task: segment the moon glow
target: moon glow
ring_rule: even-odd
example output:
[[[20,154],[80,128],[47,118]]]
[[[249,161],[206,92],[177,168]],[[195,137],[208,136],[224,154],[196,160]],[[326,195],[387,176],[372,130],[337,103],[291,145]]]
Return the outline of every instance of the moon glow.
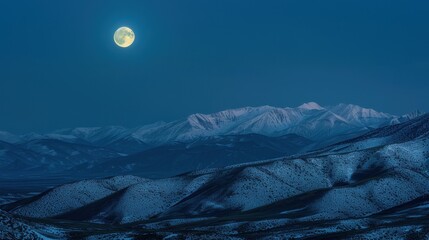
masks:
[[[116,30],[113,37],[116,44],[120,47],[124,48],[128,47],[134,42],[135,36],[134,32],[129,28],[127,27],[120,27],[120,28]]]

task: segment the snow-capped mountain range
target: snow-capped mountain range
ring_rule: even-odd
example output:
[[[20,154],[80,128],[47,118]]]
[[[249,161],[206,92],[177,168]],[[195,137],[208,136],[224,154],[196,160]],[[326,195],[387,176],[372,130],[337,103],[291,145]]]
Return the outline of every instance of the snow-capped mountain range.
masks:
[[[295,134],[316,141],[326,140],[332,136],[360,132],[391,124],[402,122],[413,117],[413,115],[397,116],[350,104],[341,104],[333,106],[323,107],[313,101],[294,108],[281,108],[268,106],[254,107],[247,107],[222,111],[210,114],[192,114],[185,119],[169,122],[160,122],[135,128],[128,128],[113,126],[107,127],[75,128],[58,130],[48,134],[29,134],[18,136],[5,132],[0,132],[0,141],[12,143],[23,142],[36,139],[55,139],[63,141],[95,145],[128,152],[143,149],[145,144],[154,146],[176,141],[185,142],[204,137],[223,135],[236,135],[253,133],[268,136],[279,136],[287,134]]]
[[[78,128],[58,130],[47,134],[32,133],[19,136],[0,131],[0,178],[34,178],[60,176],[73,176],[79,179],[85,177],[99,177],[123,174],[133,174],[151,178],[168,177],[190,171],[215,167],[222,167],[234,164],[261,160],[313,150],[355,137],[378,127],[387,126],[408,120],[420,115],[418,112],[402,116],[396,116],[349,104],[341,104],[329,107],[323,107],[312,101],[295,108],[278,108],[269,106],[240,108],[209,114],[193,114],[184,119],[166,123],[160,122],[135,128],[129,128],[113,126],[107,127]]]
[[[35,197],[2,206],[1,208],[16,216],[36,219],[53,218],[61,221],[78,221],[77,225],[51,223],[54,228],[62,227],[61,232],[74,232],[83,221],[94,228],[105,226],[96,224],[128,224],[108,233],[120,233],[124,236],[149,236],[163,238],[172,235],[180,239],[194,236],[198,239],[269,239],[273,236],[283,239],[297,238],[322,239],[426,239],[429,230],[426,226],[429,213],[429,113],[403,123],[378,128],[358,137],[312,152],[274,159],[188,173],[169,178],[155,180],[131,176],[118,176],[110,178],[79,181],[54,188]],[[31,229],[37,233],[43,233],[44,229]],[[6,224],[6,228],[13,232],[13,228]],[[4,218],[11,219],[10,215],[4,214]],[[101,231],[92,231],[93,236]]]

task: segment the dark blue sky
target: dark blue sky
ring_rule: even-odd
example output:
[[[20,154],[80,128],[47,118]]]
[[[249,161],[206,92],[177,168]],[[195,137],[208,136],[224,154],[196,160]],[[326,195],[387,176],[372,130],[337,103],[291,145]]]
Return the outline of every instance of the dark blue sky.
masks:
[[[120,125],[135,126],[162,120],[173,120],[197,112],[207,113],[234,107],[266,105],[281,106],[295,106],[307,101],[315,101],[325,106],[342,102],[356,104],[396,114],[401,114],[417,109],[429,112],[429,1],[354,0],[316,1],[189,0],[117,1],[97,0],[49,1],[0,1],[1,36],[0,41],[0,129],[18,133],[31,131],[42,132],[64,127]],[[136,42],[127,49],[117,48],[112,39],[114,31],[124,25],[131,27],[136,35]]]

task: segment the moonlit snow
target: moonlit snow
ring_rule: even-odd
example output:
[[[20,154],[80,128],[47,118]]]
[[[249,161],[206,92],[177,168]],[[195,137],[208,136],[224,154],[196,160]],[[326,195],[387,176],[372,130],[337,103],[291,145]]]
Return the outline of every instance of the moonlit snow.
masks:
[[[240,240],[250,236],[268,237],[272,235],[287,238],[315,237],[328,238],[332,234],[339,236],[353,230],[353,236],[358,239],[364,236],[372,236],[376,238],[395,237],[399,230],[402,237],[428,235],[428,229],[424,227],[429,211],[429,115],[424,115],[400,124],[382,127],[355,138],[315,151],[282,158],[238,165],[226,168],[193,172],[170,178],[154,180],[130,176],[119,176],[112,178],[81,181],[60,186],[28,200],[5,205],[1,208],[17,216],[83,221],[92,224],[106,223],[113,224],[133,224],[140,229],[156,229],[158,236],[198,236],[204,238],[218,238],[235,237]],[[315,221],[319,222],[311,228],[306,227]],[[404,217],[414,219],[408,223]]]

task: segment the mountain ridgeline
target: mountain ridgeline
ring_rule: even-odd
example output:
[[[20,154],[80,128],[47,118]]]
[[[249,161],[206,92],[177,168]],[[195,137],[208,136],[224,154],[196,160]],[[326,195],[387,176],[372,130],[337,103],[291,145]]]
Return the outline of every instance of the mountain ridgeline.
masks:
[[[22,177],[33,178],[56,176],[72,176],[78,179],[85,177],[108,176],[122,174],[133,174],[144,177],[156,178],[173,176],[189,171],[222,167],[234,164],[261,160],[290,155],[317,149],[363,134],[373,129],[406,121],[421,114],[417,113],[403,116],[396,116],[349,104],[340,104],[335,106],[323,107],[311,101],[295,108],[278,108],[269,106],[255,107],[248,107],[223,111],[211,114],[193,114],[184,119],[166,123],[160,122],[135,128],[113,127],[76,128],[59,130],[46,134],[32,133],[18,136],[7,132],[0,132],[0,178]]]

